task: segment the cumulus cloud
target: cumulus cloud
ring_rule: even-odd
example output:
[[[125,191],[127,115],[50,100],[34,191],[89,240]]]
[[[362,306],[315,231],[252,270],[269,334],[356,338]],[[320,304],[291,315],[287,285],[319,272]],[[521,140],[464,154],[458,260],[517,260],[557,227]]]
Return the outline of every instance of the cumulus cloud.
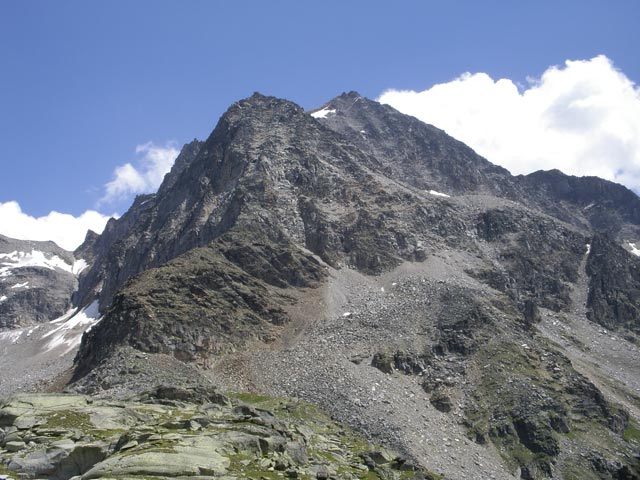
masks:
[[[74,250],[84,241],[88,228],[97,233],[101,233],[110,217],[91,210],[86,211],[81,215],[77,217],[67,214],[52,211],[48,215],[36,218],[24,213],[18,203],[14,201],[0,203],[0,234],[16,239],[45,241],[51,240],[64,249]]]
[[[153,192],[160,186],[165,174],[169,172],[179,152],[175,145],[171,142],[163,146],[155,145],[152,141],[137,146],[135,151],[137,156],[136,166],[129,163],[115,167],[114,178],[105,185],[105,192],[98,205],[112,204],[137,194]]]
[[[640,89],[605,56],[601,55],[589,60],[566,61],[564,65],[550,67],[538,78],[528,78],[526,86],[520,87],[511,79],[493,79],[485,73],[466,73],[450,82],[436,85],[422,92],[387,90],[379,97],[379,101],[445,130],[450,134],[464,142],[491,161],[503,166],[515,174],[557,168],[569,174],[581,176],[594,175],[621,183],[640,192]]]

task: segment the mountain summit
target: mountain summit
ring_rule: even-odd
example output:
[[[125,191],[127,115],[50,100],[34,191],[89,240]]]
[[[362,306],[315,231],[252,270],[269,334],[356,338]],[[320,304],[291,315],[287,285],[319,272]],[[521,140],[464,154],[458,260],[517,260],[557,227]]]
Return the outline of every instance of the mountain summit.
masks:
[[[640,199],[624,187],[596,178],[574,178],[555,171],[514,177],[441,130],[350,91],[309,112],[287,100],[256,94],[229,107],[207,140],[187,143],[157,193],[138,197],[121,219],[110,220],[102,235],[88,238],[80,251],[92,264],[80,274],[75,307],[99,304],[101,320],[84,335],[67,389],[83,393],[123,396],[137,394],[160,383],[189,387],[215,385],[227,389],[301,398],[327,410],[331,416],[400,451],[418,465],[452,478],[638,478],[640,358],[640,262],[635,245],[640,245]]]

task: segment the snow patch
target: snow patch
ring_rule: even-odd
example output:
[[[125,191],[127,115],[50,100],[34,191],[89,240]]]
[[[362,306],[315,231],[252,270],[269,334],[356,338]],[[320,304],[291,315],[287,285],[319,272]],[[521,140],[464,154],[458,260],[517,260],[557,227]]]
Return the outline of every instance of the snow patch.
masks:
[[[583,210],[588,210],[596,205],[595,203],[592,203],[583,208]]]
[[[80,260],[75,261],[73,265],[71,270],[73,274],[77,276],[78,275],[88,266],[87,262],[83,259],[78,259]]]
[[[27,281],[23,283],[14,284],[14,285],[10,287],[11,289],[24,288],[29,288],[28,285],[29,282]]]
[[[337,113],[335,109],[330,109],[326,107],[322,108],[322,109],[315,112],[311,113],[311,116],[315,118],[326,118],[328,115]]]
[[[7,296],[3,295],[4,296],[0,296],[0,303],[1,303],[7,300],[8,298]]]
[[[24,267],[40,267],[52,270],[57,268],[68,272],[73,273],[74,266],[68,263],[56,255],[46,256],[45,252],[33,250],[31,252],[15,251],[8,253],[4,253],[0,254],[0,277],[5,277],[11,274],[11,270]],[[83,261],[86,267],[86,262]]]
[[[586,244],[586,251],[585,255],[589,255],[591,250],[591,244]]]
[[[61,317],[50,322],[60,325],[45,334],[42,338],[51,338],[44,348],[47,353],[62,346],[63,350],[60,355],[62,356],[69,352],[79,345],[84,332],[89,330],[95,324],[100,321],[99,312],[99,304],[97,299],[88,306],[76,313],[76,310],[71,310]]]
[[[352,313],[350,312],[346,312],[341,315],[345,318],[348,318],[352,316]]]
[[[52,324],[59,323],[60,323],[67,320],[77,312],[77,308],[73,308],[69,310],[65,313],[65,314],[58,318],[50,321],[48,322]]]
[[[443,197],[450,198],[450,195],[444,193],[438,192],[434,190],[429,190],[429,192],[428,193],[432,195],[437,196]]]
[[[640,249],[637,248],[635,243],[630,243],[628,244],[631,249],[631,253],[637,256],[640,256]]]

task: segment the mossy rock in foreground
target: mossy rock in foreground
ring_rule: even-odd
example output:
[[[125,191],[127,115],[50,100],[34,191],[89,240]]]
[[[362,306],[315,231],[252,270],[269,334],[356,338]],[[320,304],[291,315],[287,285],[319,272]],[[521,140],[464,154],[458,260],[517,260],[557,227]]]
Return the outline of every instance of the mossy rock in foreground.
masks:
[[[78,476],[84,480],[114,478],[144,479],[195,478],[289,478],[312,479],[320,478],[367,479],[436,479],[440,477],[418,467],[406,458],[371,444],[351,430],[332,421],[319,409],[303,402],[244,394],[225,396],[214,390],[161,387],[128,401],[100,400],[71,395],[18,395],[0,402],[0,417],[4,423],[0,452],[0,474],[15,478],[36,478],[65,479]],[[20,450],[11,452],[4,448],[10,440],[25,444]]]

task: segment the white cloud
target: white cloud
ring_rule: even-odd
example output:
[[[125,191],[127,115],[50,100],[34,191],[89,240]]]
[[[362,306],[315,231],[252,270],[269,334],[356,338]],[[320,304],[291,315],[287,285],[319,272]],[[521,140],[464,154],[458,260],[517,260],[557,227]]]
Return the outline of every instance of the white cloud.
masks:
[[[595,175],[624,184],[636,191],[640,190],[640,89],[603,55],[588,60],[578,61],[566,61],[563,67],[550,67],[537,79],[528,78],[529,85],[521,89],[510,79],[494,80],[485,73],[466,73],[451,82],[435,85],[421,92],[390,90],[384,92],[377,100],[445,130],[450,134],[466,143],[491,161],[505,167],[515,174],[557,168],[571,175]]]
[[[154,192],[160,186],[165,174],[169,172],[179,152],[173,143],[168,143],[164,147],[158,146],[151,142],[136,146],[136,153],[139,157],[137,161],[137,167],[129,163],[116,167],[113,179],[105,185],[105,195],[99,200],[98,205],[109,204],[126,199],[136,194]]]
[[[19,204],[13,200],[5,203],[0,203],[0,234],[13,238],[25,240],[36,240],[41,241],[52,240],[61,247],[68,250],[75,250],[84,240],[88,229],[101,233],[110,217],[95,211],[87,211],[78,217],[53,211],[45,216],[35,218],[23,212]]]

